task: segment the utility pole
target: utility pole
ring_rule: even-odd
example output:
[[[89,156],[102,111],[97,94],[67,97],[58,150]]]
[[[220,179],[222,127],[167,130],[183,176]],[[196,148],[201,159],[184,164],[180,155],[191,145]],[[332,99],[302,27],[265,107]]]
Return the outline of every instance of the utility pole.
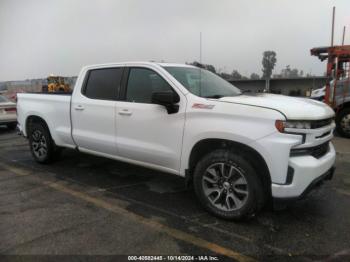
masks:
[[[200,67],[202,68],[202,32],[200,32],[200,44],[199,42],[200,46],[199,51],[200,51],[199,58]],[[200,80],[199,82],[199,86],[200,96],[202,93],[202,84],[201,71],[202,71],[200,68],[199,72],[199,76]]]
[[[334,33],[335,17],[335,12],[336,8],[334,5],[333,10],[332,22],[332,26],[331,41],[331,45],[333,48],[334,42]]]
[[[343,29],[342,44],[343,46],[344,44],[345,40],[346,26],[344,26]]]

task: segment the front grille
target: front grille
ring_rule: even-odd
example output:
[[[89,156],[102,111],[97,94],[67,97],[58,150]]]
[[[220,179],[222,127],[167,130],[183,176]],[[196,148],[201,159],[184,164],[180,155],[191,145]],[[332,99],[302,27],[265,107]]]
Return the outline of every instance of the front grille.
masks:
[[[318,159],[324,156],[329,150],[329,141],[326,142],[320,145],[313,147],[298,149],[292,149],[290,155],[291,156],[301,156],[310,155]]]
[[[313,148],[312,151],[311,155],[315,157],[316,158],[320,158],[322,157],[328,152],[329,148],[329,142],[327,142],[325,143],[320,145]]]
[[[331,118],[327,119],[319,120],[311,121],[311,129],[315,129],[330,125],[332,123],[333,119],[334,118]]]

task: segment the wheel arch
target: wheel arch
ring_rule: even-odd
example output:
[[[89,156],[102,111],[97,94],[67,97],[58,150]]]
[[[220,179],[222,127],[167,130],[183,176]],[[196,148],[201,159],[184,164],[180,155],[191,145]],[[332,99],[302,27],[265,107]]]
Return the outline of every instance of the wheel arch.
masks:
[[[193,172],[197,162],[205,155],[214,150],[219,149],[223,149],[227,148],[238,152],[242,152],[250,156],[251,162],[254,168],[259,174],[265,191],[268,196],[271,196],[271,178],[269,169],[265,160],[261,154],[253,148],[242,143],[230,140],[224,139],[211,138],[207,138],[199,141],[192,147],[188,161],[188,167],[185,173],[186,181],[189,185],[192,180]]]
[[[30,115],[26,118],[25,125],[25,130],[27,137],[29,134],[30,128],[32,124],[36,123],[40,123],[44,125],[47,129],[51,137],[50,129],[46,121],[46,120],[41,117],[37,115]]]
[[[340,111],[345,108],[350,108],[350,101],[348,101],[344,103],[339,105],[337,109]]]
[[[43,118],[37,115],[30,115],[26,118],[25,123],[25,131],[26,131],[30,146],[31,152],[34,158],[37,162],[42,164],[46,164],[50,163],[56,159],[54,159],[55,155],[57,157],[61,151],[61,148],[57,146],[53,138],[52,137],[47,121]],[[39,156],[34,152],[33,145],[32,143],[34,138],[33,137],[30,132],[33,125],[37,125],[37,128],[41,127],[41,129],[45,132],[41,135],[46,135],[45,140],[46,145],[45,146],[46,148],[45,155],[39,155]]]

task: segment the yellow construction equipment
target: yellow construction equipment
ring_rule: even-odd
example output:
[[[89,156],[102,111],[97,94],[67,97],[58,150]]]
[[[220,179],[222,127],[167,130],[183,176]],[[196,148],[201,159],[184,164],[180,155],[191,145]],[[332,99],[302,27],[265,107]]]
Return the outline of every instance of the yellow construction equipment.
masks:
[[[71,90],[68,84],[65,83],[64,77],[60,76],[56,76],[50,75],[51,76],[47,77],[47,85],[45,85],[42,87],[42,91],[46,93],[48,92],[49,93],[56,92],[67,93],[71,92]]]

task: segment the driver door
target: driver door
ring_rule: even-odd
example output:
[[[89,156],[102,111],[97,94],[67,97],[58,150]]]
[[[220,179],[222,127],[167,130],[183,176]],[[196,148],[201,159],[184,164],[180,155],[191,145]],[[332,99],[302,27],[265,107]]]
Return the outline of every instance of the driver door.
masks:
[[[178,113],[169,114],[164,106],[152,103],[152,93],[158,91],[171,91],[176,92],[172,86],[158,73],[149,68],[137,67],[130,67],[126,69],[126,82],[123,87],[123,93],[122,101],[117,101],[116,108],[116,130],[118,155],[124,158],[143,163],[166,170],[170,172],[177,173],[180,167],[180,160],[185,119],[186,98],[178,91],[180,98]]]

